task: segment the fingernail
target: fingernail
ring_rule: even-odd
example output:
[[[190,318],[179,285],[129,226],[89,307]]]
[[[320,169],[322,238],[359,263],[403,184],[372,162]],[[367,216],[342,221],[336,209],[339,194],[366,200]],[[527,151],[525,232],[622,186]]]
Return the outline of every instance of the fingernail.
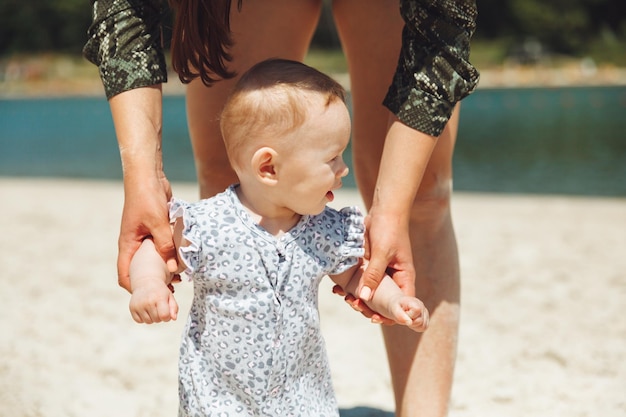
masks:
[[[368,287],[363,287],[360,292],[360,298],[364,300],[365,301],[369,301],[369,300],[371,296],[371,289]]]

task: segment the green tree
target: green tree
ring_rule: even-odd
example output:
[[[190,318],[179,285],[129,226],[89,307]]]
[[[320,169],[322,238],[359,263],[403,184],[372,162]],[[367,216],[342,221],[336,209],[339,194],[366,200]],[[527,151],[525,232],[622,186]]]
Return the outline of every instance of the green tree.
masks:
[[[477,0],[479,11],[478,24],[476,35],[477,39],[491,39],[504,38],[513,43],[518,43],[532,37],[554,52],[569,54],[581,54],[594,38],[608,35],[618,39],[626,39],[626,1],[620,0]]]
[[[86,32],[91,19],[91,7],[90,2],[83,0],[1,0],[0,5],[0,53],[52,51],[79,52],[86,39]]]
[[[553,0],[549,2],[542,0],[511,0],[511,9],[521,36],[526,37],[534,37],[544,43],[557,52],[574,53],[581,50],[585,39],[591,35],[592,26],[585,6],[586,1],[564,0]]]

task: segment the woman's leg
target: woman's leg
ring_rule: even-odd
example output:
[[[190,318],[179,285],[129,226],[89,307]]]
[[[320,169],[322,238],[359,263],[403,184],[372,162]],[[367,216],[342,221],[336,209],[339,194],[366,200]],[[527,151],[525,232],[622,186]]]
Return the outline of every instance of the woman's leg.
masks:
[[[231,28],[235,44],[231,51],[233,58],[229,68],[234,70],[240,75],[256,63],[268,58],[277,57],[302,61],[306,53],[317,24],[321,8],[321,0],[244,0],[241,12],[237,8],[234,0],[231,10]],[[227,186],[236,181],[236,177],[229,165],[219,128],[218,117],[224,104],[238,78],[221,81],[208,89],[198,78],[187,86],[187,115],[201,198],[206,198],[224,190]]]
[[[380,159],[389,121],[389,112],[382,104],[395,72],[401,45],[401,33],[403,22],[399,13],[399,0],[333,0],[333,16],[346,58],[350,75],[350,91],[352,102],[352,119],[353,123],[352,136],[353,161],[355,178],[364,200],[368,205],[372,200],[374,187],[377,178]]]
[[[417,275],[416,282],[417,296],[424,301],[431,314],[430,328],[423,334],[415,333],[401,326],[383,327],[396,402],[396,417],[446,416],[451,390],[456,351],[459,317],[459,273],[457,248],[450,215],[451,167],[458,117],[457,111],[438,141],[428,165],[414,204],[410,227],[413,255]],[[401,42],[401,30],[403,23],[400,17],[397,0],[335,0],[333,9],[337,27],[348,62],[350,71],[353,106],[353,157],[356,180],[367,207],[371,204],[390,113],[381,104],[395,70]]]

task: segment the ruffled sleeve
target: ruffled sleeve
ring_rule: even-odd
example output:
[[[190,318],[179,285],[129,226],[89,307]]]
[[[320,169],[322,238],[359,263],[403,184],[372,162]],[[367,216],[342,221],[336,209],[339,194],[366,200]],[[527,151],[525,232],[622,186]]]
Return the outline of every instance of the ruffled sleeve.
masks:
[[[364,256],[364,218],[359,208],[353,206],[343,208],[339,211],[341,224],[343,225],[343,234],[344,240],[340,250],[340,259],[336,266],[329,274],[333,275],[341,273],[358,263],[359,259]]]
[[[183,230],[182,235],[185,240],[190,243],[186,246],[179,247],[179,255],[187,267],[185,272],[189,277],[195,272],[201,269],[201,259],[200,255],[201,247],[201,242],[200,229],[198,226],[194,212],[190,204],[182,200],[173,197],[169,204],[169,212],[170,222],[172,223],[181,218],[183,219]]]

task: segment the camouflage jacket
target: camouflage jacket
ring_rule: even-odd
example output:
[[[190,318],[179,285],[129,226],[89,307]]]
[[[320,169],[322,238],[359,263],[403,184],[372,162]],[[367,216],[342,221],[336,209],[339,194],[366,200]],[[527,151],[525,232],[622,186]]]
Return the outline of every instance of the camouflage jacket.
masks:
[[[456,103],[471,93],[477,85],[479,76],[477,71],[469,62],[470,40],[475,28],[477,13],[476,0],[400,0],[400,10],[405,23],[402,36],[402,49],[393,81],[384,100],[384,105],[404,123],[413,128],[431,135],[438,136],[445,126]],[[161,16],[166,6],[164,0],[95,0],[93,6],[93,21],[88,31],[89,38],[84,48],[84,56],[99,67],[107,98],[134,88],[167,82],[167,73],[162,45],[161,26]]]

